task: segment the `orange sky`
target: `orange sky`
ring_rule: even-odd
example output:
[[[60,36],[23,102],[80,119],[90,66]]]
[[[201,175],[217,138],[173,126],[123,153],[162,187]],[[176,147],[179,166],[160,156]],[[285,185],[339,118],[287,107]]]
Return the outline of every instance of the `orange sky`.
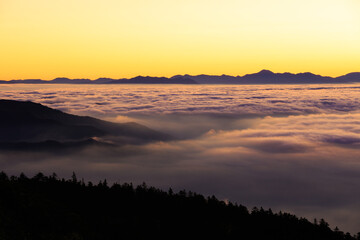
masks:
[[[262,69],[269,69],[275,72],[301,72],[310,71],[318,74],[336,76],[355,71],[360,71],[360,4],[358,0],[294,0],[290,1],[278,0],[161,0],[64,0],[60,1],[38,0],[1,0],[0,5],[0,79],[40,78],[49,79],[62,76],[71,78],[132,77],[137,75],[170,76],[177,74],[219,74],[240,75],[256,72]]]

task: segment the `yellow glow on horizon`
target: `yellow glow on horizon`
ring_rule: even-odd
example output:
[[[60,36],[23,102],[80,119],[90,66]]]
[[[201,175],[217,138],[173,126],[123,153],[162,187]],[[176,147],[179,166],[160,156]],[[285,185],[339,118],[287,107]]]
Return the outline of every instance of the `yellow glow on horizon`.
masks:
[[[309,71],[323,75],[336,76],[355,71],[360,71],[360,5],[358,0],[295,0],[291,1],[277,0],[185,0],[181,1],[167,0],[103,0],[65,0],[59,1],[37,0],[2,0],[0,4],[0,67],[0,79],[36,78],[49,79],[62,76],[71,78],[132,77],[137,75],[170,76],[178,74],[219,74],[240,75],[256,72],[262,69],[269,69],[275,72],[302,72]]]

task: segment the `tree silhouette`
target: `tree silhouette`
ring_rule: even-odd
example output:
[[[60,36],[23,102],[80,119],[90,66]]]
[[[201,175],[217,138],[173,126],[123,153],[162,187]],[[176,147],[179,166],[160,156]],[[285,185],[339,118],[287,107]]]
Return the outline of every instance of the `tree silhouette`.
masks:
[[[131,183],[115,184],[109,186],[106,180],[100,181],[97,185],[89,181],[86,185],[84,180],[79,181],[74,173],[70,180],[59,179],[55,173],[49,176],[39,173],[30,178],[21,173],[19,177],[14,176],[8,177],[4,172],[0,172],[0,240],[54,240],[77,239],[96,240],[105,239],[110,240],[123,239],[234,239],[305,240],[360,240],[360,232],[355,237],[341,231],[336,227],[333,232],[326,221],[322,219],[313,223],[304,218],[299,218],[292,214],[281,212],[275,213],[270,209],[254,207],[250,213],[246,207],[236,203],[220,201],[215,196],[205,197],[199,194],[182,190],[176,193],[171,189],[167,192],[148,186],[144,183],[135,187]]]

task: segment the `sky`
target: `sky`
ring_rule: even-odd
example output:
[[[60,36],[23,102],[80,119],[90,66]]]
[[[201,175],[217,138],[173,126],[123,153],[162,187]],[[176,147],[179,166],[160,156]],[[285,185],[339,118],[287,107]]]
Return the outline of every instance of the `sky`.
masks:
[[[241,75],[267,69],[277,72],[310,72],[330,76],[338,76],[350,72],[359,71],[360,55],[360,2],[356,0],[193,0],[120,0],[53,0],[0,0],[0,79],[4,80],[32,78],[52,79],[56,77],[85,78],[111,77],[112,78],[133,77],[138,75],[165,76],[169,77],[178,74],[218,74]]]

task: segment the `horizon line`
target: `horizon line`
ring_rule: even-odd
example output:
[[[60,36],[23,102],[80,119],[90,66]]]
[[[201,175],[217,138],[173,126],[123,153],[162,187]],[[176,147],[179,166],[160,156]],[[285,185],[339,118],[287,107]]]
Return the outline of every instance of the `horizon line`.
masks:
[[[132,79],[138,77],[162,78],[165,78],[170,79],[176,77],[183,77],[190,76],[188,77],[205,76],[219,76],[219,77],[223,76],[239,78],[249,75],[257,74],[263,72],[270,72],[274,74],[290,74],[294,75],[303,74],[310,74],[319,76],[323,77],[334,78],[334,79],[340,77],[345,76],[349,74],[356,73],[360,73],[360,71],[357,71],[349,72],[345,74],[334,77],[333,77],[326,75],[317,74],[309,71],[303,72],[294,73],[286,71],[287,72],[274,72],[270,70],[266,69],[262,69],[262,70],[253,73],[249,73],[242,75],[217,74],[204,74],[206,73],[191,75],[193,74],[176,74],[169,77],[163,76],[138,75],[136,75],[132,77],[122,77],[118,78],[104,77],[99,77],[94,79],[81,77],[79,78],[71,78],[63,76],[59,77],[56,77],[52,79],[31,78],[13,79],[4,80],[6,79],[0,79],[0,81],[4,81],[33,80],[51,81],[57,79],[81,80],[79,79],[94,81],[100,79],[124,80],[127,80]]]

